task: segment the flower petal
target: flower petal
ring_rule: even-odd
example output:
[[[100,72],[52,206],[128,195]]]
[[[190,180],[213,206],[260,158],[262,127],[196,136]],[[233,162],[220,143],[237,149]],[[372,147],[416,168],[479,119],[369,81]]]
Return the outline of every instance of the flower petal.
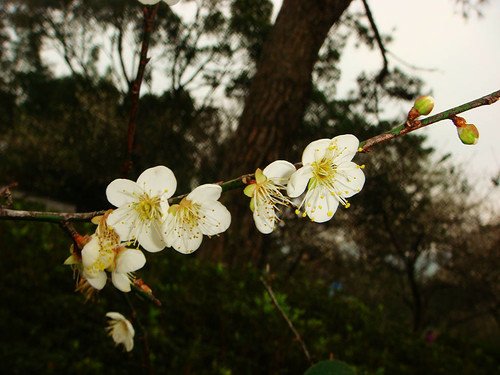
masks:
[[[177,182],[174,173],[168,168],[164,166],[157,166],[145,170],[139,177],[136,184],[143,189],[149,196],[163,196],[167,198],[171,197],[174,193],[177,186]]]
[[[126,319],[121,313],[115,312],[107,312],[105,316],[111,319],[116,320],[126,320]]]
[[[89,267],[93,265],[98,258],[99,256],[100,245],[97,236],[93,235],[92,235],[90,241],[83,247],[81,255],[82,255],[82,263],[84,267]]]
[[[220,198],[222,191],[221,185],[211,184],[205,184],[195,188],[186,198],[194,202],[203,203],[209,201],[216,201]]]
[[[126,273],[133,272],[141,268],[145,265],[146,259],[142,251],[134,249],[125,249],[119,253],[116,259],[116,265],[115,272],[122,273]]]
[[[217,201],[210,201],[202,205],[200,209],[200,213],[202,216],[198,223],[198,226],[204,235],[214,235],[219,234],[227,230],[230,225],[231,221],[231,217],[230,213],[224,205]]]
[[[272,204],[267,204],[265,205],[259,205],[253,214],[253,218],[256,226],[259,231],[264,234],[268,234],[272,232],[275,227],[274,212],[274,208]]]
[[[99,271],[95,273],[91,274],[87,273],[84,269],[83,274],[84,277],[90,285],[94,288],[100,290],[105,286],[107,280],[107,276],[105,271]]]
[[[161,231],[161,224],[156,222],[144,224],[138,231],[138,235],[137,240],[142,247],[146,250],[150,252],[157,252],[163,250],[165,247],[165,243],[162,236]]]
[[[331,139],[321,139],[311,142],[304,150],[302,156],[302,161],[303,165],[310,164],[316,160],[323,157],[326,150],[330,146]]]
[[[173,248],[177,251],[184,254],[189,254],[193,252],[198,249],[202,242],[203,236],[201,232],[198,228],[194,228],[190,230],[184,228],[180,228],[174,227],[167,233],[165,240],[168,246]]]
[[[179,3],[180,0],[162,0],[170,6],[174,5],[178,3]]]
[[[123,343],[127,352],[129,352],[133,349],[134,343],[133,338],[129,336],[128,336],[124,342]]]
[[[356,164],[352,162],[342,163],[342,164],[338,166],[334,184],[337,190],[339,195],[346,198],[350,197],[356,194],[361,190],[364,185],[365,181],[365,176],[361,168]]]
[[[357,153],[359,145],[359,141],[354,135],[350,134],[346,134],[335,137],[331,140],[332,144],[336,146],[336,155],[333,159],[333,164],[338,165],[342,163],[351,161],[355,154]]]
[[[137,212],[128,205],[127,206],[123,206],[116,209],[110,214],[108,216],[106,220],[107,224],[113,228],[119,236],[122,241],[126,241],[134,239],[134,237],[137,231],[137,226],[140,221]]]
[[[125,273],[119,273],[115,271],[116,272],[112,272],[112,282],[114,286],[118,289],[123,292],[130,292],[131,290],[130,281],[127,274]]]
[[[339,202],[326,188],[322,187],[318,187],[313,190],[310,195],[305,201],[305,210],[307,214],[312,221],[320,223],[325,222],[331,219],[339,206]]]
[[[157,3],[161,0],[140,0],[138,1],[142,3],[143,4],[148,5],[152,5]],[[164,0],[165,2],[168,0]],[[171,1],[173,0],[169,0]]]
[[[106,191],[106,195],[109,202],[115,206],[118,207],[131,203],[137,200],[140,195],[143,194],[143,190],[134,182],[130,180],[126,179],[116,179],[107,186]]]
[[[264,175],[268,178],[272,180],[273,182],[278,183],[285,185],[290,177],[296,170],[295,166],[291,163],[287,161],[281,160],[277,160],[268,165],[263,171]]]
[[[313,176],[312,169],[311,165],[305,165],[299,169],[291,175],[287,185],[287,193],[289,197],[294,198],[299,196],[303,193],[306,188],[310,178]]]

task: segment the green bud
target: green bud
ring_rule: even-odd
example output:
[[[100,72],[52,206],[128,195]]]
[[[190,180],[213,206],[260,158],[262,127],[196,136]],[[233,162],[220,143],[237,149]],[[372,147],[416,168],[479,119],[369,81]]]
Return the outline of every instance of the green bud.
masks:
[[[414,107],[417,112],[421,115],[427,115],[433,110],[434,104],[434,99],[430,96],[420,96],[415,100]]]
[[[469,145],[473,145],[477,143],[478,142],[479,134],[478,130],[475,125],[471,124],[466,124],[465,126],[461,127],[457,127],[458,134],[461,141],[465,144]]]

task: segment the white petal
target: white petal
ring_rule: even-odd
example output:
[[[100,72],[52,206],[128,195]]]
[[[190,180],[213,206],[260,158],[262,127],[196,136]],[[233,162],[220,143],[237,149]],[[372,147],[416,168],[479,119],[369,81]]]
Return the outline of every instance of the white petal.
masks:
[[[106,191],[106,195],[109,202],[115,206],[118,207],[137,201],[138,197],[143,193],[142,189],[134,182],[130,180],[126,179],[116,179],[107,186]]]
[[[333,138],[332,143],[336,145],[337,150],[336,155],[333,159],[333,164],[338,165],[342,163],[351,161],[354,156],[357,152],[359,145],[359,141],[354,135],[350,134],[342,135]]]
[[[291,163],[287,161],[282,160],[278,160],[271,163],[263,170],[263,174],[268,178],[272,180],[276,183],[286,184],[286,183],[290,177],[296,170],[295,166]]]
[[[111,319],[116,320],[121,320],[123,321],[127,319],[120,313],[116,312],[107,312],[105,316]]]
[[[167,241],[168,245],[176,250],[181,253],[185,254],[189,254],[193,252],[198,249],[202,242],[203,237],[200,231],[197,231],[196,229],[192,231],[183,230],[179,231],[171,231],[167,236]]]
[[[82,263],[84,267],[89,267],[93,265],[98,258],[99,257],[100,245],[97,236],[93,235],[90,241],[83,247],[81,255],[82,255]]]
[[[170,6],[174,5],[178,3],[179,3],[180,0],[162,0]]]
[[[325,187],[319,187],[310,192],[310,196],[305,201],[305,210],[307,214],[312,221],[320,223],[325,222],[331,219],[338,208],[339,202]]]
[[[143,267],[146,263],[146,259],[142,251],[134,249],[125,249],[119,253],[116,259],[116,265],[115,272],[124,273],[133,272]]]
[[[161,0],[137,0],[143,4],[148,5],[150,5],[158,3]]]
[[[134,344],[133,337],[132,339],[129,335],[126,340],[125,340],[123,344],[124,344],[126,351],[129,352],[133,349]]]
[[[305,165],[292,174],[288,182],[287,187],[287,192],[288,196],[292,198],[300,196],[306,188],[310,178],[313,176],[312,169],[311,165]]]
[[[119,273],[115,271],[116,272],[112,272],[112,282],[114,286],[118,289],[123,292],[130,292],[131,289],[130,285],[130,281],[126,273]]]
[[[163,250],[165,247],[165,243],[162,236],[161,231],[161,223],[157,222],[153,222],[151,223],[143,224],[141,228],[138,231],[137,240],[142,247],[146,250],[150,252],[157,252]]]
[[[205,184],[195,188],[186,198],[192,201],[199,203],[203,203],[209,201],[216,201],[220,198],[222,191],[221,186],[214,184]]]
[[[106,271],[98,271],[97,273],[93,274],[88,274],[84,269],[83,274],[83,275],[90,285],[94,288],[100,290],[105,286],[107,280],[107,276],[105,272]]]
[[[113,228],[119,236],[122,241],[127,241],[133,239],[137,231],[137,226],[139,225],[140,221],[139,217],[136,211],[132,208],[128,206],[123,206],[116,209],[108,216],[106,220],[107,224]]]
[[[201,231],[205,235],[214,235],[219,234],[227,230],[230,225],[231,221],[231,217],[230,213],[224,205],[217,201],[210,201],[202,205],[200,209],[200,215],[205,216],[199,220],[198,225]]]
[[[143,190],[151,196],[162,196],[167,198],[171,197],[174,193],[177,186],[177,182],[175,176],[172,171],[168,168],[164,166],[158,166],[151,168],[147,169],[138,177],[137,183]]]
[[[267,205],[257,205],[256,209],[254,210],[253,217],[256,226],[259,231],[264,234],[269,234],[274,230],[275,226],[275,220],[273,220],[273,213],[274,209],[272,203]]]
[[[302,161],[303,165],[309,164],[313,162],[318,159],[320,159],[323,157],[326,150],[330,146],[331,139],[321,139],[311,142],[304,150],[302,156]]]
[[[361,190],[364,185],[365,181],[365,176],[361,168],[352,162],[348,162],[342,164],[338,166],[334,184],[337,191],[339,195],[346,198],[350,197],[356,194]]]

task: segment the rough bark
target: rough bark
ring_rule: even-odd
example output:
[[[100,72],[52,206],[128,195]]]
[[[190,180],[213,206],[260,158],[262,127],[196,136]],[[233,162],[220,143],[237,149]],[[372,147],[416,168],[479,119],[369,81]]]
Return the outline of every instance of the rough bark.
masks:
[[[320,49],[325,40],[330,29],[340,18],[352,0],[316,0],[312,1],[294,0],[284,0],[276,21],[265,42],[248,94],[238,128],[233,139],[229,144],[231,157],[225,160],[224,176],[235,176],[254,171],[258,167],[264,168],[271,161],[290,157],[290,146],[296,132],[301,125],[312,90],[312,73]],[[226,244],[219,243],[211,254],[224,253],[228,263],[244,263],[250,259],[256,264],[265,265],[267,255],[272,249],[272,241],[263,241],[263,235],[257,232],[254,226],[247,201],[238,196],[232,205],[233,223],[231,233],[226,236]]]
[[[235,138],[231,145],[231,150],[239,150],[228,163],[226,170],[231,176],[251,172],[257,167],[263,167],[269,162],[286,156],[289,141],[300,126],[311,94],[311,78],[314,65],[317,60],[319,50],[332,26],[337,22],[352,0],[316,0],[312,1],[294,0],[284,0],[276,21],[266,41],[248,94]]]

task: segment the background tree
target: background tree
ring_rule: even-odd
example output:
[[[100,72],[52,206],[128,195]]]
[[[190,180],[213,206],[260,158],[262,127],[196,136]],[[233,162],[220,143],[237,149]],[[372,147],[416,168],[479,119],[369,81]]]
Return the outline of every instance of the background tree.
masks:
[[[233,215],[235,232],[223,236],[223,248],[212,239],[190,259],[171,252],[146,266],[144,276],[165,305],[161,309],[144,303],[134,309],[147,331],[151,352],[144,355],[159,373],[298,373],[309,365],[259,279],[263,268],[276,291],[278,301],[300,331],[315,361],[333,355],[356,366],[360,373],[417,374],[433,369],[436,374],[467,373],[493,373],[498,369],[497,350],[498,314],[496,256],[498,225],[472,211],[470,191],[445,163],[435,163],[432,150],[423,146],[423,138],[408,136],[366,156],[368,181],[362,195],[353,198],[350,210],[339,210],[334,221],[318,227],[284,211],[286,225],[268,237],[255,233],[247,204],[239,191],[232,194],[243,204]],[[353,33],[374,49],[387,42],[387,36],[378,36],[365,14],[348,13],[349,1],[284,1],[274,24],[270,0],[208,1],[192,2],[193,17],[181,17],[165,6],[159,7],[151,39],[150,60],[145,77],[146,94],[141,97],[131,176],[157,163],[172,166],[180,183],[179,194],[197,185],[250,172],[276,158],[298,160],[303,147],[312,140],[351,132],[364,139],[388,129],[390,124],[378,121],[379,103],[386,98],[409,100],[420,94],[421,82],[389,64],[379,72],[360,75],[358,90],[345,100],[335,99],[339,60],[347,37]],[[105,208],[105,184],[122,173],[132,81],[138,64],[129,47],[137,49],[143,34],[143,9],[136,1],[8,1],[4,2],[0,31],[1,95],[0,186],[16,181],[22,191],[64,200],[84,209]],[[57,228],[26,223],[1,223],[0,244],[7,269],[2,275],[2,364],[4,371],[34,372],[135,372],[148,369],[138,350],[126,359],[104,340],[98,315],[116,306],[129,307],[110,289],[82,309],[80,297],[73,294],[69,270],[62,266],[69,242]],[[68,74],[54,70],[46,51],[57,49]],[[421,336],[431,326],[442,334],[435,343],[426,343]],[[32,207],[17,198],[15,207]],[[138,328],[138,343],[147,336]],[[28,298],[39,310],[25,303]],[[61,285],[67,285],[58,298]]]

